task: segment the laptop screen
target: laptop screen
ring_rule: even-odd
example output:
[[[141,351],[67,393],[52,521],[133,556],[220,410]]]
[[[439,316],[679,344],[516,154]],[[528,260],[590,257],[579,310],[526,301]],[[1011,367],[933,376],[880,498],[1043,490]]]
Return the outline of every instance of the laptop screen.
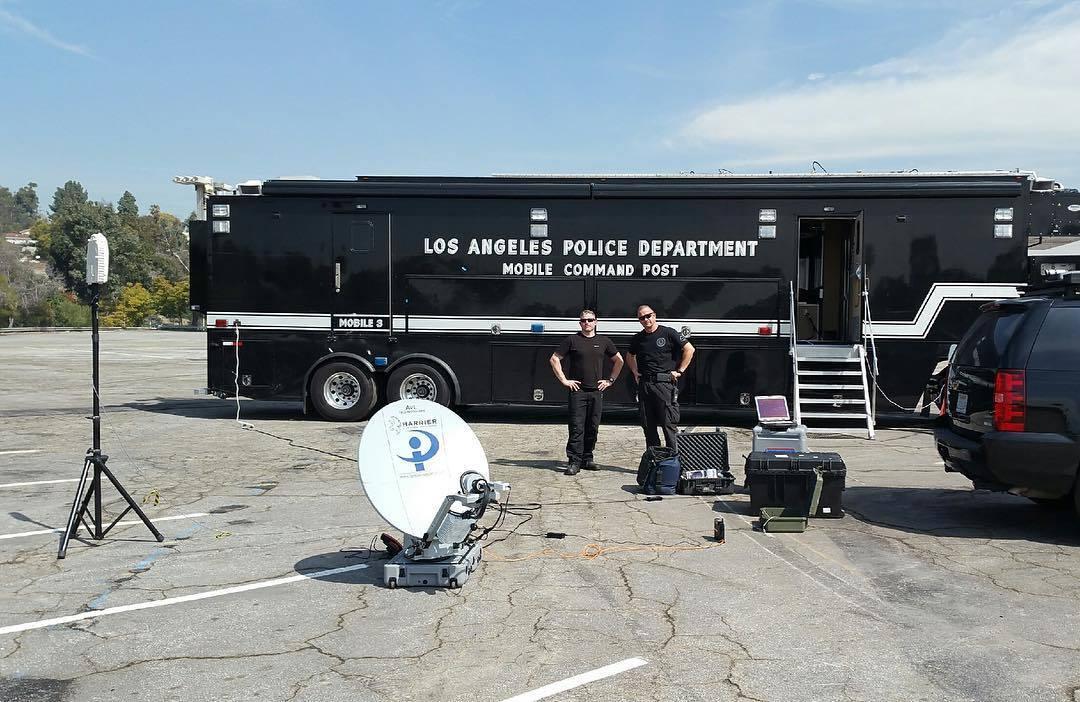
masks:
[[[764,422],[790,421],[790,414],[788,408],[786,396],[757,396],[755,399],[756,408],[759,421]]]

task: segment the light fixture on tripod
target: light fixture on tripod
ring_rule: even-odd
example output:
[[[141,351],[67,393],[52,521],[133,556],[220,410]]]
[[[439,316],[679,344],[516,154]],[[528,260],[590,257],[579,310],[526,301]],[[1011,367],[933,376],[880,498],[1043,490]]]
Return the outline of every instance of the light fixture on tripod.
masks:
[[[154,526],[106,465],[108,456],[101,453],[100,438],[99,362],[99,331],[98,310],[101,286],[108,281],[109,252],[108,243],[104,235],[99,232],[90,237],[87,247],[86,280],[89,286],[91,299],[92,332],[93,404],[93,445],[87,451],[82,473],[66,527],[60,539],[58,559],[65,558],[69,540],[76,535],[80,523],[84,524],[93,539],[100,540],[113,528],[128,511],[134,510],[159,543],[165,539]],[[127,502],[128,506],[111,524],[103,528],[101,482],[103,473]],[[94,502],[92,513],[89,506],[92,498]],[[83,493],[89,479],[90,487]],[[84,521],[89,516],[91,523]]]

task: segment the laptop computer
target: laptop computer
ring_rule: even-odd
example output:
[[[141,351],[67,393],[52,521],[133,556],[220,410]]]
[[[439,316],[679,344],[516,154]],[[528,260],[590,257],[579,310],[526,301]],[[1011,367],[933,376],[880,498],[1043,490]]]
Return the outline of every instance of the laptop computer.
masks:
[[[791,418],[786,396],[755,396],[754,400],[759,423],[765,426],[775,426],[788,427],[795,425]]]

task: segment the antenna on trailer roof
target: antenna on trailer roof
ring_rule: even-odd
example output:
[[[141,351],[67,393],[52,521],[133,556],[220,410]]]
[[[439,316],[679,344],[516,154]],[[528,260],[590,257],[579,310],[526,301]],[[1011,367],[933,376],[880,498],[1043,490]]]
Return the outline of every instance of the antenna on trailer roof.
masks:
[[[819,161],[813,160],[811,166],[812,172],[816,172],[816,168],[820,168],[821,172],[828,173],[828,171],[821,165]]]

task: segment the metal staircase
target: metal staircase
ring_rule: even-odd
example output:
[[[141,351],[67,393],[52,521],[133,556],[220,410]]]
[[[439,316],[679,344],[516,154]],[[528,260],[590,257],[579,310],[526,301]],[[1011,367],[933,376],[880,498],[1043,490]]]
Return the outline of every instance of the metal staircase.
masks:
[[[796,343],[794,347],[795,363],[794,388],[797,421],[806,424],[808,433],[826,433],[863,434],[870,439],[874,439],[874,421],[864,348],[861,344],[845,345]]]
[[[790,291],[790,353],[792,361],[794,413],[795,422],[806,425],[808,433],[826,433],[864,435],[869,439],[874,439],[874,408],[872,404],[872,393],[868,380],[866,351],[862,344],[799,343],[796,338],[797,334],[793,284]]]

